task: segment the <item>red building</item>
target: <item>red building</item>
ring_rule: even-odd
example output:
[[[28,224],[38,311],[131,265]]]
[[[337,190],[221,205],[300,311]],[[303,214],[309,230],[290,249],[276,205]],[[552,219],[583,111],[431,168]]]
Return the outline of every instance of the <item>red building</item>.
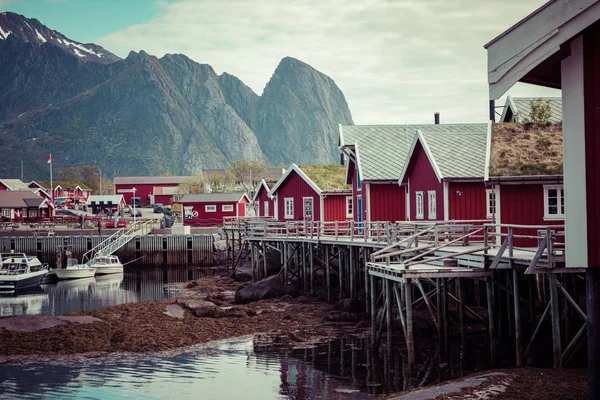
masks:
[[[131,204],[131,200],[134,195],[133,189],[135,189],[135,197],[139,197],[141,204],[147,205],[160,203],[165,204],[171,204],[173,195],[178,186],[183,180],[193,178],[189,176],[131,176],[129,177],[114,177],[113,180],[115,194],[123,194],[126,204]]]
[[[183,209],[183,221],[184,225],[197,226],[213,226],[223,224],[223,217],[242,217],[246,216],[246,209],[250,202],[248,196],[244,193],[216,193],[190,194],[184,195],[180,202]]]
[[[489,124],[435,124],[413,125],[366,125],[340,126],[340,148],[347,162],[346,183],[352,186],[352,198],[355,205],[354,221],[389,221],[394,222],[407,220],[409,216],[406,185],[398,186],[398,179],[407,161],[412,142],[417,131],[421,130],[430,132],[453,133],[487,133]]]
[[[325,222],[330,221],[345,221],[352,218],[353,210],[352,193],[345,183],[345,167],[337,165],[307,165],[299,167],[293,163],[274,186],[269,193],[274,202],[274,218],[281,221],[290,220],[309,220]]]
[[[4,190],[0,192],[0,219],[5,220],[22,220],[35,219],[53,216],[53,207],[47,199],[39,196],[31,191],[10,191]]]
[[[49,194],[51,193],[51,185],[52,187],[52,196],[55,204],[86,204],[89,197],[90,197],[92,190],[84,184],[76,182],[56,181],[52,182],[52,186],[50,181],[33,181],[28,184],[29,189],[40,189]]]
[[[255,193],[252,201],[256,209],[256,215],[262,217],[273,217],[274,213],[274,204],[273,199],[269,197],[269,189],[268,185],[264,179],[262,179],[255,191]]]
[[[488,135],[490,135],[490,123],[487,132],[457,132],[449,133],[417,131],[412,143],[407,160],[397,183],[405,186],[408,194],[407,198],[410,221],[424,220],[428,221],[445,220],[484,220],[488,217],[486,211],[486,193],[484,181],[486,168]]]

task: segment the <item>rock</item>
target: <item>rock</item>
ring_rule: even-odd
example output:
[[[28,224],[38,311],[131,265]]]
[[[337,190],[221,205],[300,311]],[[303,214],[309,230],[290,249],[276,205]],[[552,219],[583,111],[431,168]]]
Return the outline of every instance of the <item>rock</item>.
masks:
[[[224,240],[215,240],[213,244],[214,248],[214,251],[225,252],[227,248],[227,242]]]
[[[166,307],[166,311],[163,313],[166,315],[175,318],[179,319],[183,319],[184,315],[184,310],[180,305],[176,304],[168,304]]]
[[[215,304],[209,301],[207,301],[199,299],[185,299],[183,300],[179,300],[179,304],[192,311],[200,307],[213,307],[216,305]]]
[[[193,282],[189,282],[186,286],[186,288],[193,288],[198,286],[198,283],[195,281],[191,281]]]
[[[264,299],[278,297],[284,294],[284,286],[280,277],[278,276],[274,276],[247,286],[237,291],[235,295],[235,304],[244,304]]]
[[[366,308],[365,302],[354,298],[349,298],[338,301],[334,306],[333,309],[336,311],[354,313],[361,313],[365,312]]]
[[[237,318],[243,318],[248,317],[248,315],[246,311],[242,309],[238,309],[232,308],[234,309],[227,310],[222,313],[217,317]]]
[[[220,312],[221,311],[218,307],[214,306],[205,306],[201,307],[195,308],[193,312],[196,317],[201,318],[213,318],[217,316]]]

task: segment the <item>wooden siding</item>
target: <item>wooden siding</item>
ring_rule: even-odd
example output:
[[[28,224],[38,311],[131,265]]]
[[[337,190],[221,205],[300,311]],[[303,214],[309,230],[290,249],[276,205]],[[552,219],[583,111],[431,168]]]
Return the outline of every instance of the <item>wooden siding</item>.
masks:
[[[285,198],[294,198],[294,211],[293,220],[303,220],[303,197],[313,197],[313,220],[317,221],[320,220],[321,215],[320,208],[320,197],[315,190],[294,171],[292,171],[277,189],[275,193],[277,197],[278,218],[281,222],[285,220],[285,211],[284,206]]]
[[[544,190],[543,185],[539,184],[511,185],[506,184],[500,186],[500,219],[502,224],[529,225],[563,225],[565,220],[544,220]],[[526,239],[522,238],[513,240],[513,245],[519,247],[537,247],[538,243],[536,239]],[[515,229],[513,233],[519,235],[538,235],[537,229]],[[504,228],[503,233],[507,233]]]
[[[410,219],[417,222],[416,213],[416,192],[423,191],[423,218],[418,220],[429,220],[428,209],[428,191],[436,190],[436,220],[444,220],[444,204],[443,185],[438,179],[423,148],[419,142],[416,146],[413,154],[409,162],[409,167],[405,179],[410,179]]]
[[[484,182],[449,182],[449,191],[448,195],[449,205],[449,220],[482,220],[486,219],[487,210],[486,199],[486,190]]]
[[[352,160],[348,160],[348,184],[351,184],[352,188],[353,208],[353,221],[359,221],[359,216],[357,212],[357,196],[360,195],[362,196],[362,221],[366,221],[368,217],[367,214],[367,204],[368,200],[366,194],[367,193],[366,186],[367,182],[363,182],[360,191],[358,188],[358,168],[356,168],[356,164]]]
[[[131,198],[133,197],[133,193],[129,192],[124,192],[122,193],[118,191],[124,189],[129,190],[135,187],[136,191],[135,196],[140,198],[140,200],[143,205],[150,204],[150,196],[153,195],[155,187],[176,187],[180,185],[174,183],[170,184],[115,184],[115,194],[121,194],[125,197],[126,204],[131,204]],[[166,205],[171,203],[170,200]],[[155,201],[155,203],[160,201]]]
[[[344,221],[352,219],[346,217],[346,198],[353,195],[349,192],[346,194],[329,194],[325,195],[323,203],[324,211],[324,221]]]
[[[263,217],[272,217],[274,214],[273,204],[273,200],[268,197],[268,193],[261,184],[257,197],[256,195],[257,207],[258,207],[257,211],[257,215]],[[268,215],[265,215],[264,210],[264,204],[266,201],[269,205],[268,208]]]
[[[370,210],[371,212],[370,221],[388,221],[393,222],[406,220],[406,203],[405,186],[400,187],[397,183],[381,183],[369,182],[369,199],[366,200],[371,203]]]
[[[240,202],[214,202],[192,203],[182,203],[182,212],[184,225],[197,226],[209,226],[222,225],[224,216],[225,217],[245,216],[245,205],[247,202],[244,196]],[[188,219],[185,218],[185,211],[184,207],[188,207],[191,206],[195,217]],[[205,206],[212,205],[216,206],[216,212],[205,212]],[[222,205],[229,205],[233,206],[232,211],[222,211]]]

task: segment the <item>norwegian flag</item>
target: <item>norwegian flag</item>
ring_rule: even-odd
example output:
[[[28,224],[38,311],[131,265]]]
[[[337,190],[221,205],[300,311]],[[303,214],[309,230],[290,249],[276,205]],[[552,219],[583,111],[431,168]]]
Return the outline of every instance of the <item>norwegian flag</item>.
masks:
[[[47,164],[51,164],[52,160],[51,162],[51,154],[49,154],[47,160]]]

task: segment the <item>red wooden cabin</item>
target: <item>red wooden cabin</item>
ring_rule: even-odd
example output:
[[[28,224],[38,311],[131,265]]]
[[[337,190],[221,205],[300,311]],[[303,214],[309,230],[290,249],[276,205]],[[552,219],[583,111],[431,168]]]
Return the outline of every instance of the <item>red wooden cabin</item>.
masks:
[[[154,204],[158,203],[167,204],[171,204],[173,195],[175,190],[183,180],[192,178],[188,176],[132,176],[128,177],[114,177],[113,179],[115,194],[123,194],[126,204],[131,204],[131,198],[134,197],[133,189],[135,189],[135,197],[139,197],[142,204]]]
[[[47,199],[37,195],[31,191],[0,191],[0,220],[24,220],[51,217],[54,215],[53,207]]]
[[[334,221],[345,221],[352,218],[352,193],[345,183],[345,167],[337,165],[307,165],[300,167],[293,163],[273,187],[269,193],[274,203],[274,218],[281,221],[290,220],[309,220],[325,222]]]
[[[214,226],[223,224],[223,217],[242,217],[246,216],[246,208],[250,201],[247,194],[238,192],[236,193],[214,193],[192,194],[184,195],[180,202],[183,210],[183,221],[184,225],[195,226]]]
[[[255,190],[254,196],[252,201],[256,209],[256,215],[262,217],[273,217],[274,213],[274,204],[273,199],[269,197],[269,189],[268,185],[263,178]]]
[[[409,215],[411,221],[485,220],[488,216],[486,210],[486,192],[484,180],[486,168],[487,148],[490,124],[486,132],[456,132],[450,133],[417,131],[412,143],[407,160],[397,183],[406,186]]]

